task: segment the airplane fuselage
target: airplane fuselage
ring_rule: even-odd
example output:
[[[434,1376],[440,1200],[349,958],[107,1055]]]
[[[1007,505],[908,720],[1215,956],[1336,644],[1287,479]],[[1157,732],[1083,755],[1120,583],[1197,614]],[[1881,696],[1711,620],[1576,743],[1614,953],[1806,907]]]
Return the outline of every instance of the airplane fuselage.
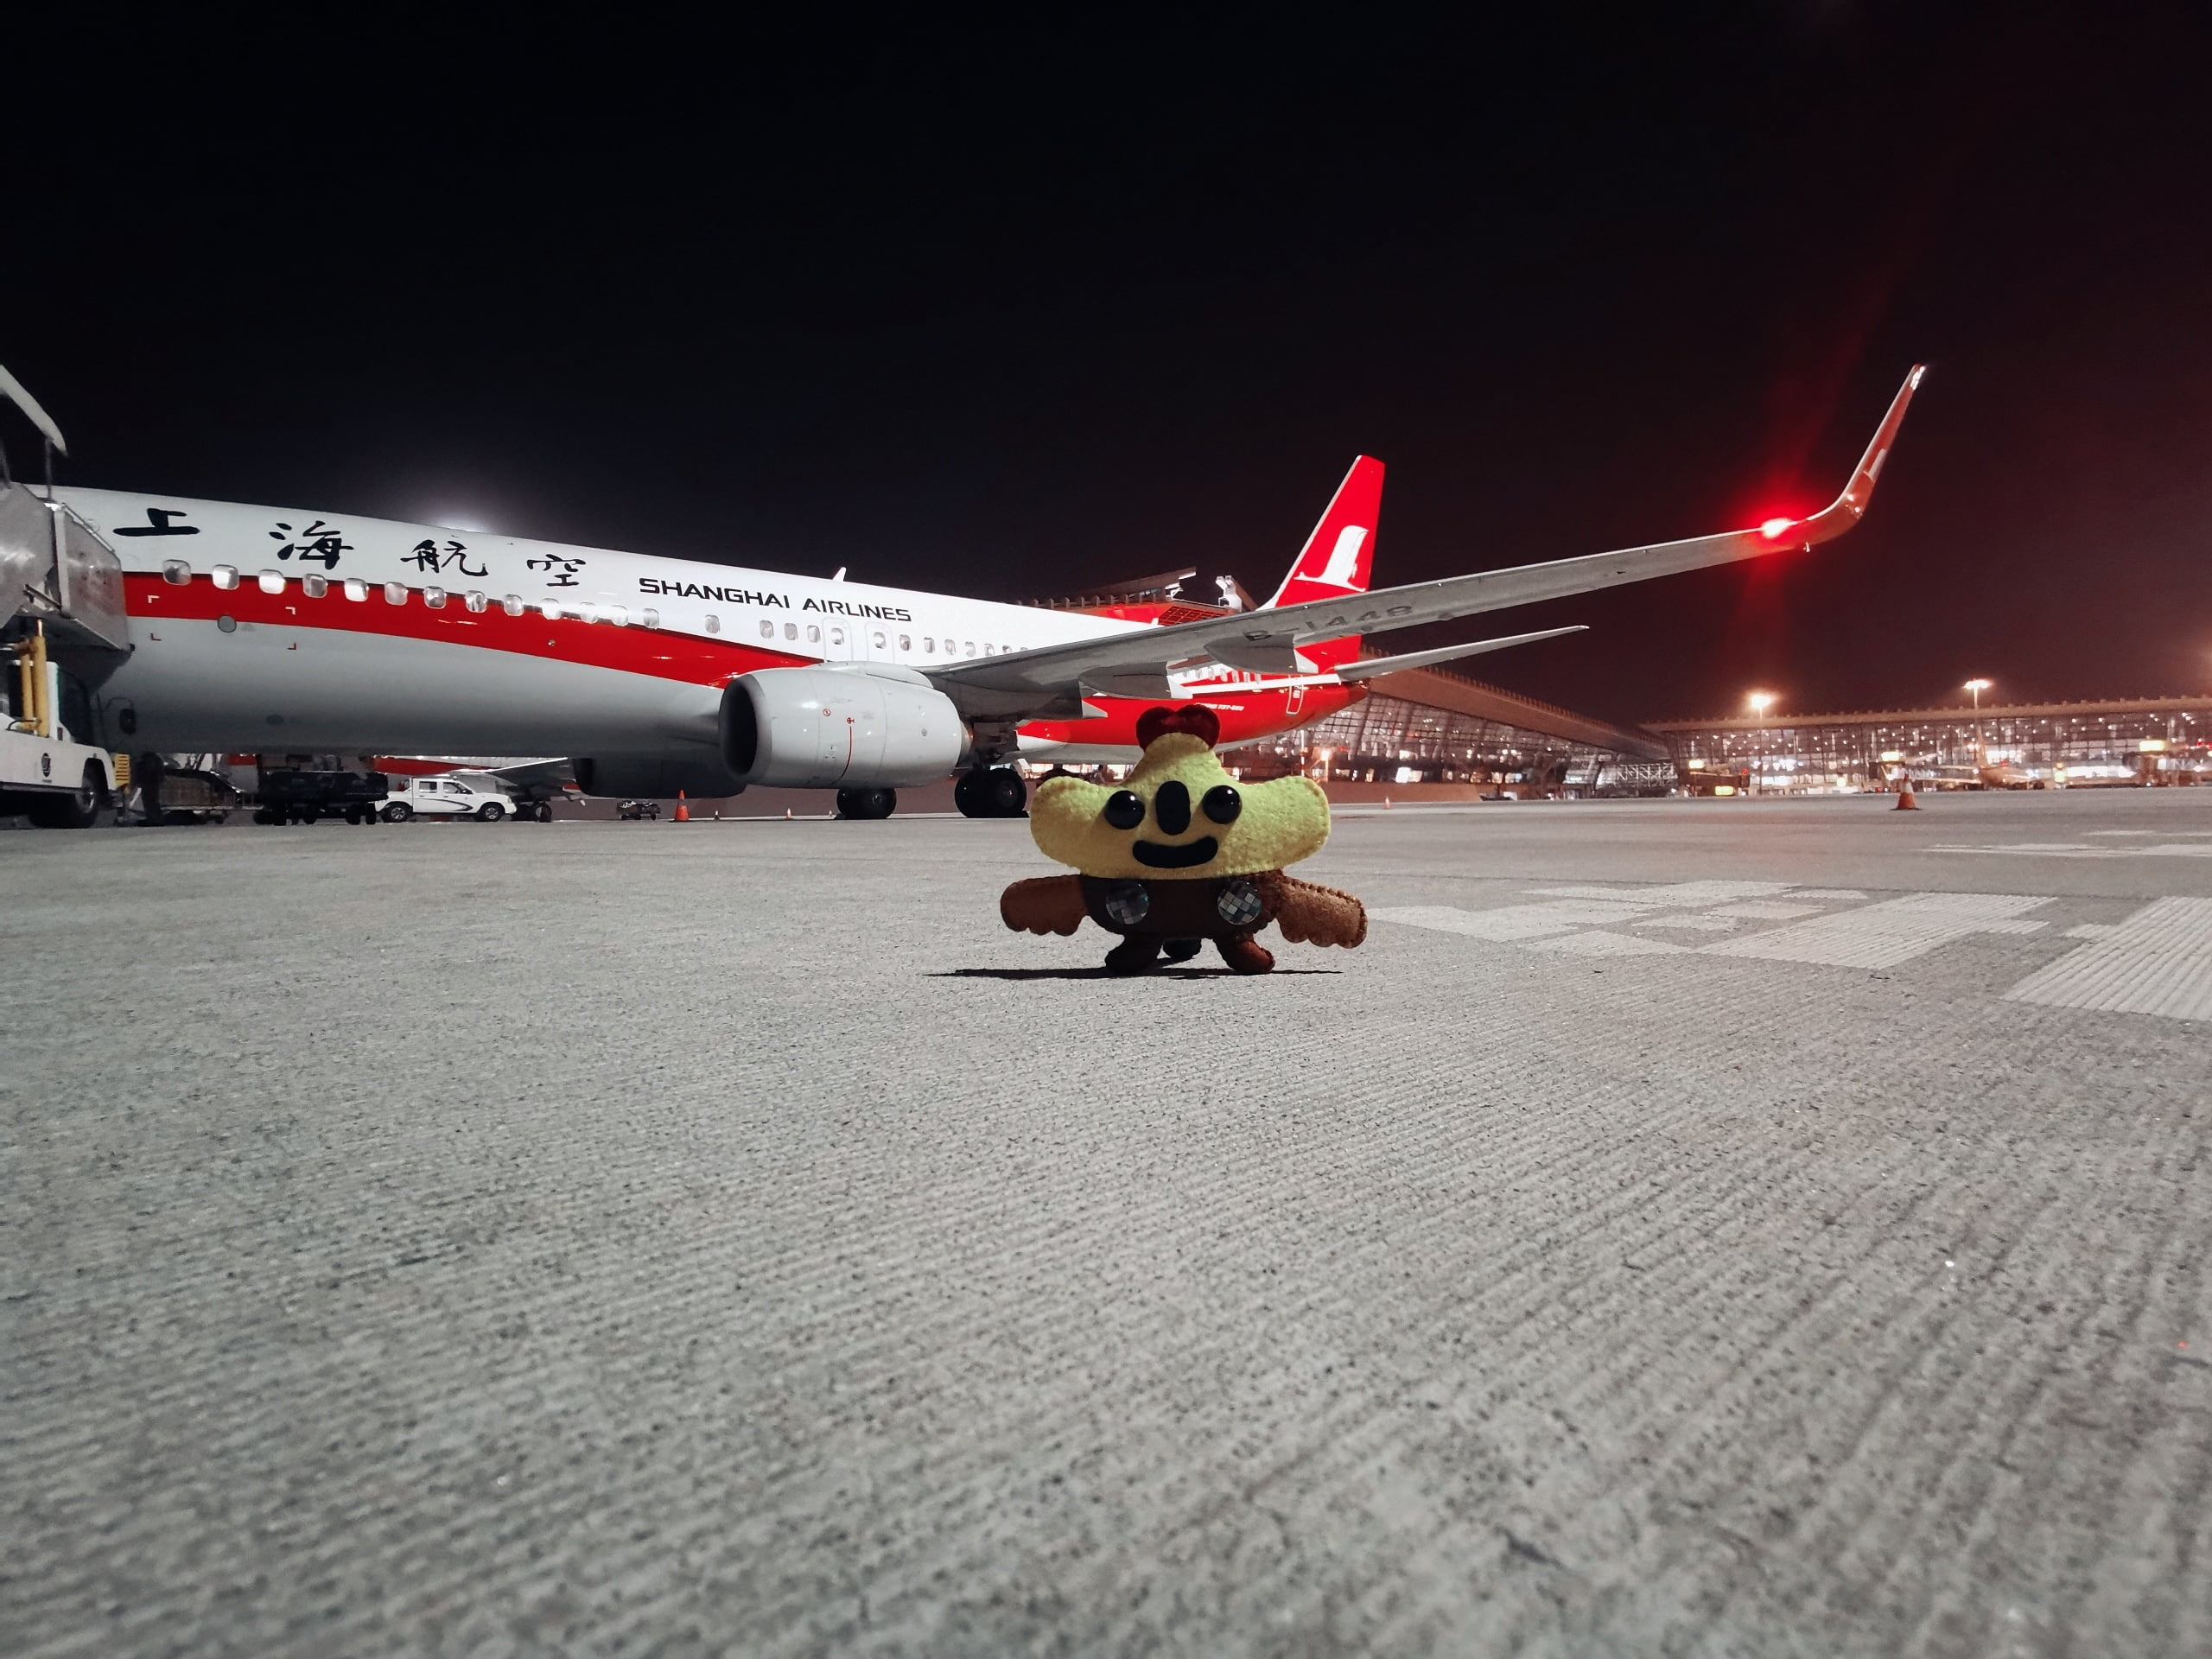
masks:
[[[895,664],[915,670],[1152,626],[1144,621],[340,515],[88,489],[57,493],[115,548],[123,563],[132,654],[99,689],[112,742],[135,750],[711,755],[724,686],[750,671],[820,664]],[[1204,697],[1221,715],[1225,745],[1306,724],[1359,695],[1352,687],[1286,687],[1215,665],[1176,677],[1179,693]],[[1135,720],[1146,701],[1103,697],[1087,704],[1095,718],[1026,722],[1019,733],[1023,754],[1087,762],[1135,759]]]

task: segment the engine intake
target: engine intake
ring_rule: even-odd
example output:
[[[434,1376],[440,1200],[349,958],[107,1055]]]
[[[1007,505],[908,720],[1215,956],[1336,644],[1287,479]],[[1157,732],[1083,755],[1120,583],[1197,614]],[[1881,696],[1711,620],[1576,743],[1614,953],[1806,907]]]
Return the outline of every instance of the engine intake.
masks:
[[[722,759],[732,774],[743,783],[779,787],[914,787],[941,779],[953,770],[967,741],[964,728],[953,702],[913,671],[793,667],[763,670],[737,677],[726,690],[721,708]]]

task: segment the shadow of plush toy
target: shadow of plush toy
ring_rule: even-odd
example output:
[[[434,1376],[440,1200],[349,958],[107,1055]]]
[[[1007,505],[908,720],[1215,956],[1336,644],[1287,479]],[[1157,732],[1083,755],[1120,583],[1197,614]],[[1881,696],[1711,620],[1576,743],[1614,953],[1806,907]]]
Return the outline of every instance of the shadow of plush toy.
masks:
[[[1327,797],[1314,781],[1298,775],[1245,786],[1236,784],[1211,753],[1220,726],[1211,709],[1196,703],[1148,709],[1136,722],[1143,758],[1120,788],[1066,776],[1049,779],[1037,789],[1031,804],[1031,832],[1040,851],[1080,874],[1016,881],[1001,895],[1001,917],[1011,930],[1071,936],[1087,918],[1122,939],[1104,959],[1109,972],[1134,975],[1149,970],[1163,953],[1169,963],[1187,960],[1211,938],[1230,968],[1243,975],[1269,972],[1275,958],[1254,936],[1272,922],[1288,941],[1354,947],[1366,937],[1366,912],[1352,895],[1286,876],[1282,867],[1311,856],[1325,844],[1330,830]]]

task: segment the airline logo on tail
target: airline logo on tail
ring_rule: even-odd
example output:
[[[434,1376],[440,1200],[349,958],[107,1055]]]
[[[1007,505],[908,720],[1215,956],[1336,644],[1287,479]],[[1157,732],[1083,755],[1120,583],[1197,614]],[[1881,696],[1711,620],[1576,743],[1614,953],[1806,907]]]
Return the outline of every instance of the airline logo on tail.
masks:
[[[1381,461],[1363,455],[1354,462],[1284,582],[1266,607],[1295,604],[1368,590],[1374,537],[1379,516],[1384,467]]]

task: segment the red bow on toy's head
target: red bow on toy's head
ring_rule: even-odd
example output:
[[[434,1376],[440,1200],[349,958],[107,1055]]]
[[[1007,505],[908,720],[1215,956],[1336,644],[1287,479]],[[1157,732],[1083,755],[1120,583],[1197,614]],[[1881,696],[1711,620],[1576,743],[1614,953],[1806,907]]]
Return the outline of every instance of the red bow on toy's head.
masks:
[[[1146,709],[1137,719],[1135,731],[1141,746],[1148,747],[1156,739],[1170,732],[1185,732],[1199,737],[1211,747],[1220,741],[1220,722],[1213,709],[1201,703],[1188,702],[1173,706],[1157,706]]]

